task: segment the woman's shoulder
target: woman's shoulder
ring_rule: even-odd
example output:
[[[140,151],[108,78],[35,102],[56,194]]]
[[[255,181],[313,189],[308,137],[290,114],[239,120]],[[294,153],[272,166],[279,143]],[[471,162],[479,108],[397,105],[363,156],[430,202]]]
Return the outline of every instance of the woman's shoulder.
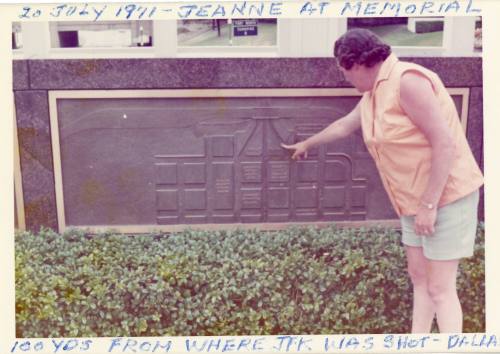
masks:
[[[421,76],[428,77],[432,77],[436,75],[433,71],[420,64],[408,61],[398,61],[397,65],[395,67],[393,72],[398,76],[402,76],[404,74],[409,72],[413,72],[416,74],[420,74]]]

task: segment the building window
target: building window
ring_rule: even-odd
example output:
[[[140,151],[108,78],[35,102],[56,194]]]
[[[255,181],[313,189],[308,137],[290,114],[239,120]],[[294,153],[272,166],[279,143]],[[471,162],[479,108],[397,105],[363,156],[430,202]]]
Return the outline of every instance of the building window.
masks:
[[[13,22],[12,25],[12,49],[21,49],[23,46],[22,36],[21,23],[19,22]]]
[[[476,20],[475,24],[474,41],[474,51],[477,52],[482,52],[482,17],[477,17]]]
[[[177,36],[178,46],[184,47],[211,46],[277,46],[277,19],[235,19],[231,20],[223,19],[217,19],[215,20],[177,20]]]
[[[366,28],[374,32],[387,43],[392,46],[405,47],[443,47],[444,18],[440,17],[381,17],[377,18],[348,18],[348,29],[355,28]]]
[[[141,47],[152,46],[153,36],[152,25],[152,21],[103,21],[98,23],[80,22],[50,22],[50,36],[52,48],[69,48],[78,47],[97,48],[102,47],[106,48],[133,47]]]

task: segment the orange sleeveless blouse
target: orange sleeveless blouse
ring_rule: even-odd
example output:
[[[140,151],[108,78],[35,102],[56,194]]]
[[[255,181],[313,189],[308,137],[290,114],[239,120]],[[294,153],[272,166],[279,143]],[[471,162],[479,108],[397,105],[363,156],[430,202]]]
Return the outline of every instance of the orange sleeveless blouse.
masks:
[[[382,65],[372,90],[364,93],[360,103],[363,138],[369,152],[375,161],[384,186],[395,210],[398,215],[415,215],[420,204],[420,199],[428,184],[431,162],[431,145],[423,134],[400,107],[400,80],[403,73],[409,70],[419,72],[429,80],[439,101],[442,111],[441,115],[446,121],[452,133],[456,146],[454,161],[447,181],[437,207],[445,205],[463,197],[479,188],[483,183],[483,177],[470,149],[453,100],[438,76],[430,70],[416,64],[399,61],[395,55],[391,54]]]

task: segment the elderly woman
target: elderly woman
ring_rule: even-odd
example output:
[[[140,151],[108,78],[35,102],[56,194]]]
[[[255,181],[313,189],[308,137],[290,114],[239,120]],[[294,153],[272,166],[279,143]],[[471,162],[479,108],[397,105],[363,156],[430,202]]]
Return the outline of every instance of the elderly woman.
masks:
[[[306,158],[308,150],[315,146],[345,137],[361,127],[364,141],[377,166],[382,181],[394,208],[400,218],[402,226],[402,240],[406,253],[409,273],[413,286],[413,302],[412,333],[429,332],[435,315],[441,332],[462,332],[462,312],[456,289],[457,270],[460,258],[472,256],[477,224],[478,189],[483,185],[483,177],[465,138],[454,103],[438,76],[429,70],[416,64],[401,61],[391,52],[391,48],[373,33],[364,29],[354,29],[347,32],[335,42],[334,53],[343,74],[363,96],[355,108],[348,114],[306,140],[282,147],[292,150],[292,159]]]

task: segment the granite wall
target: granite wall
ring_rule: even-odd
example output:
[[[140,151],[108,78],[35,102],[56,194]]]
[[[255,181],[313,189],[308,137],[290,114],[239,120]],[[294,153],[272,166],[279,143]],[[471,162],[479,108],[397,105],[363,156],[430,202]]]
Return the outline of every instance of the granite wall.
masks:
[[[262,59],[120,59],[76,60],[14,60],[14,89],[24,195],[24,203],[27,229],[35,230],[42,226],[57,229],[57,220],[48,101],[48,92],[52,90],[102,90],[125,89],[193,89],[226,88],[345,88],[350,87],[337,68],[333,58],[268,58]],[[425,66],[438,73],[447,87],[469,87],[470,91],[467,136],[474,155],[483,169],[482,58],[402,58]],[[390,210],[376,174],[371,174],[368,183],[373,200],[379,195],[383,200],[383,205],[369,204],[363,219],[394,218],[393,212],[378,214],[376,209]],[[358,168],[361,173],[372,169],[372,162],[365,158]],[[484,214],[481,197],[481,219]]]

